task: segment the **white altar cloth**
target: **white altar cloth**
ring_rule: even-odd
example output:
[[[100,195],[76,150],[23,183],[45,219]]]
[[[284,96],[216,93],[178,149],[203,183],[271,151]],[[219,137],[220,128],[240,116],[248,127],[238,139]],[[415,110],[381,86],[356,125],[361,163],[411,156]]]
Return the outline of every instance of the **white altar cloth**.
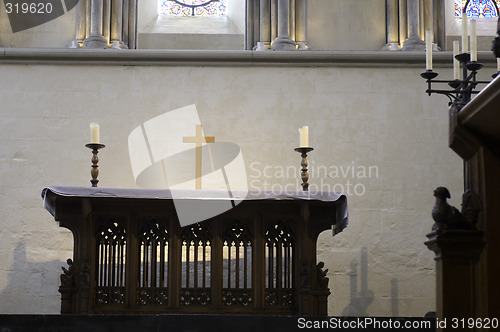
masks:
[[[175,200],[204,200],[209,201],[232,200],[236,201],[251,200],[307,200],[312,201],[335,202],[346,195],[341,192],[323,192],[301,191],[286,191],[282,192],[264,191],[231,191],[232,197],[228,198],[227,191],[219,190],[176,190],[175,195]],[[86,187],[64,186],[51,186],[43,189],[41,196],[44,202],[44,208],[54,216],[55,212],[54,200],[50,199],[51,195],[62,196],[86,197],[97,198],[104,198],[109,197],[118,198],[151,199],[173,199],[172,191],[167,189],[148,189],[126,188]],[[347,199],[343,199],[343,203],[340,205],[337,213],[338,219],[343,226],[347,226],[348,216]]]

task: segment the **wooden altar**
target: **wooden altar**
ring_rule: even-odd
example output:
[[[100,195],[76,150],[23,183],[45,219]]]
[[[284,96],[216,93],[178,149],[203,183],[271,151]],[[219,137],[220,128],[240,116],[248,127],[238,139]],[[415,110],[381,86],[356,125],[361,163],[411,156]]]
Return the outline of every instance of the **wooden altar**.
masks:
[[[265,193],[249,192],[245,199],[233,208],[215,217],[180,228],[171,192],[167,190],[152,190],[64,187],[50,187],[43,190],[44,205],[61,227],[69,228],[74,238],[74,254],[61,274],[61,314],[213,313],[319,315],[327,315],[328,280],[323,262],[316,262],[316,240],[321,232],[331,228],[334,236],[347,226],[347,205],[345,196],[337,193],[319,193],[297,192],[280,195]],[[183,199],[200,201],[198,190],[194,199],[188,191]],[[217,199],[211,191],[209,197],[202,202],[208,204]]]

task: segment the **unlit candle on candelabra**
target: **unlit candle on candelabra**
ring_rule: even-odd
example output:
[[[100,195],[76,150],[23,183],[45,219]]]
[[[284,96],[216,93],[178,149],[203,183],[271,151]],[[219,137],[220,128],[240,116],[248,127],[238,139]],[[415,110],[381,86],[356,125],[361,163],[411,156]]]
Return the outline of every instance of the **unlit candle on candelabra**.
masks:
[[[426,30],[426,70],[432,70],[432,50],[433,34],[432,30]]]
[[[100,143],[100,139],[99,126],[97,123],[92,123],[90,124],[91,136],[91,143],[95,144],[99,144]]]
[[[477,62],[477,43],[476,24],[476,20],[471,20],[471,45],[471,61],[473,62]]]
[[[462,14],[462,53],[468,53],[468,34],[467,19],[467,15],[464,11]]]
[[[460,41],[456,40],[454,41],[453,42],[453,60],[454,78],[455,80],[459,80],[460,78],[460,66],[459,61],[454,57],[459,54],[459,42]]]
[[[307,147],[309,146],[308,137],[308,126],[304,126],[301,128],[299,128],[300,138],[300,147]]]

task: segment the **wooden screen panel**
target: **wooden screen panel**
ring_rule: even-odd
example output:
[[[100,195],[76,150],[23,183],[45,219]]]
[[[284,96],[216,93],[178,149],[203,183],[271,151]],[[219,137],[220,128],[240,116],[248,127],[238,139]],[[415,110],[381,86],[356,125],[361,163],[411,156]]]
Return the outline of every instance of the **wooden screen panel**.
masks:
[[[97,257],[96,282],[96,304],[123,304],[125,301],[126,251],[127,244],[126,231],[122,221],[114,220],[108,220],[99,227],[96,237],[96,253]]]
[[[282,221],[271,224],[266,230],[265,239],[266,270],[265,273],[265,306],[281,306],[290,307],[295,305],[295,294],[293,286],[295,282],[295,242],[294,235],[290,228]]]
[[[141,305],[165,305],[168,301],[168,256],[169,250],[168,231],[162,222],[153,219],[145,226],[139,234],[139,255],[138,278],[137,303]]]
[[[212,253],[211,238],[206,223],[199,223],[185,227],[181,237],[181,279],[180,302],[180,306],[206,306],[210,305],[212,300],[211,291],[211,257]]]
[[[223,235],[222,241],[223,247],[223,279],[222,302],[223,306],[251,306],[254,302],[253,282],[252,278],[253,272],[253,253],[252,236],[248,229],[240,222],[236,221],[227,228]]]

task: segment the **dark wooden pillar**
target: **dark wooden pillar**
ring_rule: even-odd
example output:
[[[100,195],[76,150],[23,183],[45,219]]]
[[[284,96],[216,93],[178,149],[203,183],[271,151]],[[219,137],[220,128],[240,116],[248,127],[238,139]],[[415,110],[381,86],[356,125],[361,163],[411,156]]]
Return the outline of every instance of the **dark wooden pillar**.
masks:
[[[299,297],[299,314],[306,315],[312,314],[313,300],[314,300],[311,293],[313,273],[313,267],[315,263],[311,258],[316,256],[316,251],[315,242],[313,246],[310,240],[310,236],[308,227],[310,222],[310,207],[308,201],[303,201],[300,205],[301,217],[297,228],[299,233],[303,235],[297,238],[299,242],[297,247],[299,250],[298,254],[299,268],[299,287],[296,288],[299,289],[298,299]]]
[[[500,261],[497,256],[500,251],[500,150],[500,114],[498,105],[500,105],[500,75],[482,90],[480,94],[465,106],[453,105],[450,109],[450,146],[464,161],[465,172],[464,190],[472,190],[478,194],[481,202],[481,213],[476,227],[485,233],[486,246],[480,258],[478,266],[475,270],[475,298],[477,310],[474,317],[480,318],[500,316],[500,288],[497,283],[500,278]]]
[[[425,243],[429,249],[435,252],[437,284],[436,285],[437,317],[440,321],[446,319],[448,327],[451,326],[453,318],[463,318],[476,317],[474,290],[474,272],[482,250],[485,244],[483,232],[475,230],[452,229],[440,232],[435,231],[427,235],[429,240]]]
[[[299,257],[299,314],[304,315],[311,315],[328,316],[328,296],[331,294],[327,284],[329,280],[326,276],[328,269],[324,270],[324,262],[317,262],[317,249],[316,247],[318,235],[328,227],[325,225],[320,225],[311,213],[311,206],[309,201],[303,201],[301,204],[301,217],[298,229],[303,235],[298,237],[301,242],[299,245],[300,250]]]

